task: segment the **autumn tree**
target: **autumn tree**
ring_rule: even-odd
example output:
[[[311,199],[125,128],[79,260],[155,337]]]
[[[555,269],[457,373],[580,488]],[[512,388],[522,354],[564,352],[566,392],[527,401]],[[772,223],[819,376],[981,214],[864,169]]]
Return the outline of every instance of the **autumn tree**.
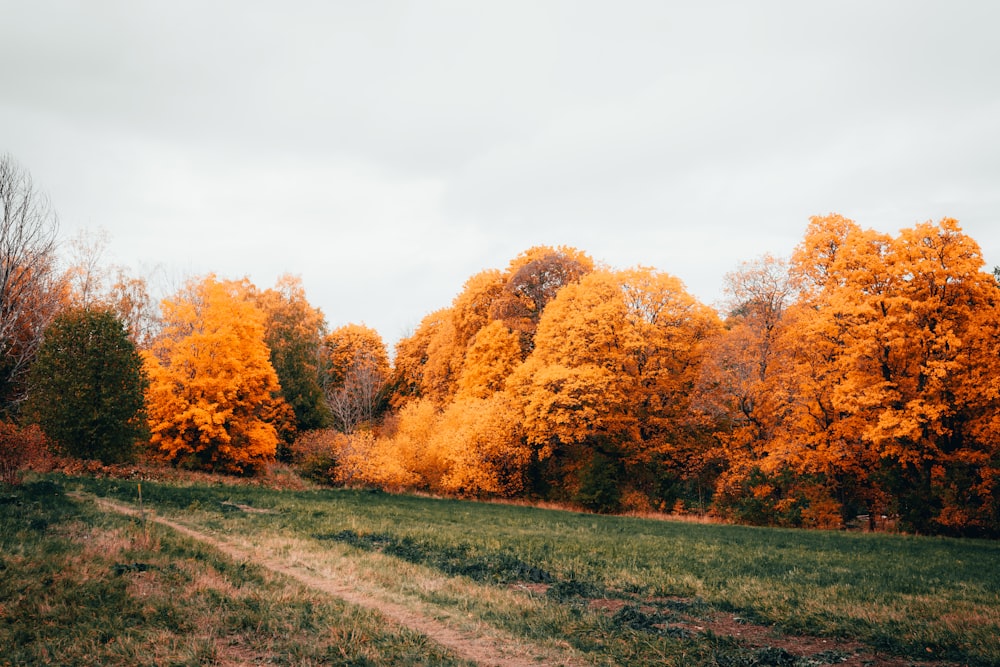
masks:
[[[623,272],[595,271],[560,290],[540,319],[531,356],[511,376],[506,387],[523,412],[524,437],[534,448],[538,462],[549,469],[550,482],[569,495],[588,495],[582,481],[603,479],[596,473],[581,477],[579,473],[597,463],[623,474],[615,476],[619,484],[626,483],[622,475],[658,467],[660,473],[690,456],[683,451],[698,447],[697,420],[690,409],[690,398],[704,341],[716,333],[718,323],[715,314],[689,296],[678,279],[646,268]],[[633,477],[647,481],[656,476],[643,473]],[[657,496],[657,489],[645,488],[646,492]]]
[[[121,320],[125,326],[130,338],[140,350],[148,349],[157,335],[160,324],[154,301],[150,293],[148,282],[145,277],[134,275],[126,267],[116,266],[113,270],[105,298],[105,302]]]
[[[983,270],[979,248],[953,220],[915,225],[895,237],[864,229],[841,216],[814,217],[793,257],[790,274],[775,272],[776,281],[752,270],[739,273],[740,284],[750,287],[752,309],[741,308],[707,358],[703,379],[708,386],[701,399],[729,421],[719,434],[726,465],[716,502],[738,510],[742,519],[833,527],[857,513],[898,515],[907,528],[924,532],[997,532],[996,491],[997,442],[992,426],[997,404],[989,379],[997,370],[996,326],[998,289],[992,275]]]
[[[373,424],[387,406],[387,385],[391,371],[385,345],[377,331],[364,325],[350,324],[331,331],[323,341],[326,364],[324,382],[325,398],[337,428],[349,434],[362,424]]]
[[[294,424],[290,424],[284,435],[284,441],[291,441],[298,432],[326,427],[331,419],[321,384],[321,363],[324,352],[323,341],[327,330],[323,313],[309,304],[300,278],[288,275],[280,277],[275,287],[261,292],[256,301],[265,314],[265,341],[270,351],[270,361],[278,376],[282,397],[294,412]]]
[[[226,281],[210,276],[192,281],[173,297],[164,300],[161,305],[164,325],[160,336],[144,356],[151,383],[147,395],[152,444],[160,458],[185,467],[240,473],[255,472],[275,458],[278,437],[275,423],[285,418],[289,409],[281,398],[277,375],[271,364],[265,338],[265,316],[252,299],[252,285],[247,281]]]
[[[489,269],[474,275],[466,281],[461,292],[453,300],[450,312],[455,332],[454,336],[458,349],[465,350],[477,334],[495,319],[491,314],[497,300],[504,295],[508,277],[499,270]]]
[[[27,372],[41,344],[43,332],[65,301],[65,286],[56,269],[56,249],[57,219],[46,197],[35,189],[31,177],[7,154],[0,157],[0,403],[0,409],[7,413],[13,412],[25,397]]]
[[[633,485],[665,507],[669,507],[683,495],[691,503],[702,505],[706,487],[715,473],[706,454],[709,443],[710,423],[692,406],[702,362],[709,347],[720,334],[721,326],[717,313],[688,293],[682,281],[673,275],[650,268],[641,267],[617,273],[626,307],[627,323],[632,333],[627,353],[634,369],[636,389],[631,396],[630,412],[637,415],[640,446],[629,452],[625,462]]]
[[[377,437],[372,430],[359,431],[346,437],[339,452],[335,476],[340,483],[365,484],[389,490],[410,489],[426,490],[439,488],[446,465],[441,452],[429,444],[437,430],[441,411],[432,399],[413,399],[397,412],[391,434]]]
[[[438,481],[438,491],[465,496],[513,496],[523,491],[526,471],[531,461],[532,450],[521,437],[520,414],[505,394],[497,392],[485,397],[460,397],[448,405],[442,413],[428,444],[443,460],[445,472]]]
[[[401,409],[408,401],[426,397],[442,400],[449,392],[453,381],[452,361],[456,356],[447,344],[454,341],[454,326],[450,308],[445,308],[432,312],[424,317],[413,334],[400,340],[395,347],[394,366],[390,404],[395,409]]]
[[[461,373],[457,382],[457,397],[485,399],[503,390],[507,379],[521,363],[520,337],[517,332],[510,330],[503,322],[494,320],[479,330],[470,342],[465,355]]]
[[[47,436],[64,451],[73,456],[113,463],[130,460],[134,457],[136,444],[147,432],[144,408],[144,393],[148,384],[140,355],[119,318],[109,309],[71,308],[60,313],[46,329],[44,341],[30,374],[30,392],[25,411],[28,417],[39,424]]]
[[[786,262],[769,254],[745,263],[725,277],[728,316],[724,334],[715,339],[706,353],[699,384],[698,406],[713,418],[720,447],[718,454],[726,463],[717,483],[717,505],[725,507],[739,506],[745,495],[757,499],[765,490],[769,496],[774,484],[761,471],[788,397],[783,368],[786,358],[782,347],[789,324],[787,310],[793,302],[795,290]],[[737,510],[737,518],[763,520],[763,513],[772,513],[774,508],[758,509],[759,503],[751,502],[748,514],[746,507]]]
[[[527,356],[534,347],[533,337],[546,305],[553,300],[562,288],[575,282],[594,269],[593,260],[586,254],[573,248],[563,246],[557,247],[540,246],[531,248],[512,260],[506,274],[506,280],[502,291],[490,304],[490,317],[504,322],[511,330],[519,332],[523,356]]]
[[[828,316],[850,322],[843,338],[844,348],[839,360],[841,378],[833,397],[838,408],[854,418],[865,441],[882,462],[882,477],[894,500],[893,505],[908,525],[920,531],[978,526],[992,530],[999,528],[993,494],[998,446],[992,434],[970,432],[970,421],[975,421],[984,406],[973,397],[981,391],[967,383],[984,368],[996,368],[996,344],[982,346],[981,329],[984,312],[997,313],[997,290],[991,275],[984,271],[980,248],[952,219],[945,219],[937,224],[927,222],[902,231],[896,239],[870,239],[863,235],[839,257],[843,282],[830,289]],[[949,497],[963,498],[958,488],[970,482],[980,491],[957,506],[950,506]],[[973,508],[974,522],[961,515]]]

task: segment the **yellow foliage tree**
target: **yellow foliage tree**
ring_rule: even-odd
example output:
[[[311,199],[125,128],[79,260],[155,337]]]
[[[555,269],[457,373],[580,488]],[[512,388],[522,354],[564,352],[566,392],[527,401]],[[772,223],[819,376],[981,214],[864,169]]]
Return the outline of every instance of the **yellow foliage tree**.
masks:
[[[512,496],[522,492],[524,485],[524,474],[531,458],[531,450],[520,436],[520,416],[503,394],[498,393],[484,398],[458,398],[445,409],[429,443],[432,448],[440,452],[446,464],[446,473],[440,478],[440,490],[447,493],[469,496]]]
[[[279,398],[280,387],[264,339],[264,315],[249,298],[253,288],[248,281],[222,281],[212,275],[191,282],[175,296],[162,302],[163,330],[143,357],[150,382],[147,394],[147,407],[153,448],[160,458],[185,467],[240,473],[255,472],[274,459],[278,439],[274,423],[287,417],[288,406]]]
[[[478,331],[468,348],[457,384],[457,397],[485,399],[504,388],[506,380],[521,362],[520,357],[521,352],[518,334],[510,330],[503,322],[493,321]]]
[[[594,470],[594,461],[611,470],[612,478],[626,472],[632,483],[654,494],[658,475],[666,473],[684,478],[705,443],[690,403],[704,342],[719,331],[717,316],[686,293],[680,280],[652,270],[642,268],[619,272],[597,270],[562,288],[542,314],[534,339],[534,351],[509,379],[506,389],[523,414],[524,437],[534,447],[539,461],[556,458],[555,483],[568,492],[581,485],[586,487],[586,469],[597,479],[607,471]],[[614,507],[614,502],[599,503],[603,509]]]
[[[392,439],[376,437],[372,431],[363,431],[342,437],[338,440],[339,448],[336,454],[337,463],[334,472],[334,481],[342,484],[369,486],[391,491],[423,488],[421,476],[407,468],[407,459],[402,456],[397,442]]]

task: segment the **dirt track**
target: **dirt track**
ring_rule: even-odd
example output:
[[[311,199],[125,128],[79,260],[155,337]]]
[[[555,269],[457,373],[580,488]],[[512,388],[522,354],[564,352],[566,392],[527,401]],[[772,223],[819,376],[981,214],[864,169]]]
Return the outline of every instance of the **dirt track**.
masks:
[[[146,511],[145,518],[200,542],[210,545],[234,559],[250,562],[293,579],[310,588],[336,597],[351,604],[377,611],[395,624],[419,632],[464,659],[489,667],[537,667],[541,665],[561,665],[574,666],[587,664],[569,653],[555,654],[552,648],[533,645],[521,639],[499,636],[496,630],[491,631],[491,637],[476,635],[453,627],[442,621],[420,613],[392,601],[373,597],[341,582],[317,576],[273,556],[262,557],[232,543]],[[103,498],[81,495],[80,500],[90,500],[105,509],[130,516],[140,516],[137,508]]]
[[[485,628],[481,635],[448,624],[446,611],[433,617],[390,600],[388,590],[382,595],[360,590],[345,582],[317,575],[274,555],[251,550],[157,515],[147,510],[145,518],[219,550],[234,559],[254,564],[293,579],[314,590],[334,596],[348,603],[376,611],[398,626],[415,631],[453,652],[458,657],[488,667],[535,667],[553,665],[580,667],[590,664],[569,649],[533,644],[526,640],[513,637],[495,628]],[[846,667],[906,667],[912,664],[911,660],[877,653],[857,642],[841,639],[829,639],[795,636],[780,636],[771,628],[734,620],[731,614],[718,613],[712,618],[693,618],[681,625],[692,631],[710,630],[716,634],[732,637],[749,646],[776,647],[788,650],[793,654],[801,656],[835,648],[842,653],[838,661]],[[78,495],[79,500],[90,501],[107,510],[134,517],[140,516],[140,511],[133,506],[90,495]],[[611,610],[618,608],[615,600],[597,600],[591,606],[612,605]],[[949,662],[921,662],[927,667],[945,667]]]

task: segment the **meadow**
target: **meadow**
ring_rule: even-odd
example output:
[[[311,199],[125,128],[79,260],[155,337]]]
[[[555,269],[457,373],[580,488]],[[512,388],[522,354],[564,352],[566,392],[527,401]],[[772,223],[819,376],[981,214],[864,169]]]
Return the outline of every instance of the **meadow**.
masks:
[[[459,635],[520,647],[539,664],[622,665],[901,665],[922,663],[986,666],[1000,663],[1000,542],[690,523],[342,489],[283,490],[216,483],[141,483],[143,516],[127,516],[110,510],[97,499],[138,507],[139,482],[52,474],[0,492],[0,664],[206,664],[467,665],[478,661],[378,612],[380,602],[450,628]],[[340,582],[373,605],[353,604],[302,583],[310,579]],[[153,517],[174,521],[231,546],[242,558],[156,522]],[[511,660],[477,660],[482,664],[521,664]]]

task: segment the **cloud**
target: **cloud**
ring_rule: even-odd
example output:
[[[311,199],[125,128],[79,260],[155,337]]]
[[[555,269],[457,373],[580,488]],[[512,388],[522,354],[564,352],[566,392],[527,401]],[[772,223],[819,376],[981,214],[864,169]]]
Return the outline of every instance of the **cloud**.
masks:
[[[1000,124],[1000,86],[993,70],[1000,53],[993,31],[1000,12],[989,2],[952,7],[930,2],[841,3],[717,2],[703,4],[570,2],[449,3],[180,2],[19,3],[8,8],[0,32],[0,120],[5,144],[50,195],[68,234],[82,227],[107,227],[118,261],[250,277],[266,287],[282,272],[301,273],[310,298],[336,323],[364,320],[392,340],[430,311],[448,304],[468,276],[484,268],[500,267],[532,244],[571,244],[614,266],[652,265],[678,275],[706,302],[717,298],[724,273],[762,253],[788,254],[798,241],[810,216],[836,211],[884,231],[950,215],[981,243],[988,263],[1000,263]]]

